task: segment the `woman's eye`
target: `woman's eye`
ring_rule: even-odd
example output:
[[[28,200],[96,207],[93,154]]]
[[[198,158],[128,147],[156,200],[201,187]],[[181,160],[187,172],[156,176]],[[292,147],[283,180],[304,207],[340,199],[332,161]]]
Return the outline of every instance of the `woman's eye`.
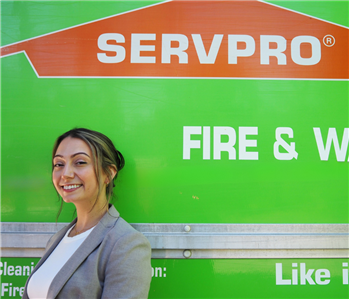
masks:
[[[75,163],[78,165],[88,164],[86,163],[88,162],[83,161],[79,161]]]
[[[65,166],[61,163],[58,163],[54,164],[54,166],[55,168]]]

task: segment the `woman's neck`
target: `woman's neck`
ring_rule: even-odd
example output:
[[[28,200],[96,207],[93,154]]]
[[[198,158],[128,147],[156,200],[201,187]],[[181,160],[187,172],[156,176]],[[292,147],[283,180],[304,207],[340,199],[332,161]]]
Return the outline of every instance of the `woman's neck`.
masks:
[[[90,205],[82,204],[83,205],[76,204],[77,218],[77,222],[76,222],[73,235],[75,235],[83,232],[95,226],[105,214],[106,213],[108,209],[108,205],[106,201],[97,200],[97,201],[94,205]]]

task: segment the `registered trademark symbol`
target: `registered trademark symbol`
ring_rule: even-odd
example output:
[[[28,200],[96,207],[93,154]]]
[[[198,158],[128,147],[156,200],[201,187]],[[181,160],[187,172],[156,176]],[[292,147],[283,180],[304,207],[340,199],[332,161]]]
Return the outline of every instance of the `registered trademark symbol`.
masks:
[[[332,47],[335,43],[335,38],[331,35],[326,35],[325,37],[324,35],[323,41],[324,45],[328,47]]]

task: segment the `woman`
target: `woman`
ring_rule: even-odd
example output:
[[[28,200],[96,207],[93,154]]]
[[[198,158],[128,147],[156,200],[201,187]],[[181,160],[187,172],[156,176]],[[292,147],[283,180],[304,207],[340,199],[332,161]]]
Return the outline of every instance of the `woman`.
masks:
[[[64,299],[85,298],[147,298],[151,277],[150,257],[151,253],[150,244],[144,236],[135,230],[125,221],[121,218],[114,206],[108,204],[112,195],[115,178],[124,165],[123,156],[115,148],[109,138],[98,132],[80,128],[71,130],[57,138],[53,151],[53,171],[52,178],[54,186],[64,202],[70,202],[76,206],[77,218],[66,227],[59,231],[49,240],[44,255],[37,265],[28,279],[22,298],[60,298]]]

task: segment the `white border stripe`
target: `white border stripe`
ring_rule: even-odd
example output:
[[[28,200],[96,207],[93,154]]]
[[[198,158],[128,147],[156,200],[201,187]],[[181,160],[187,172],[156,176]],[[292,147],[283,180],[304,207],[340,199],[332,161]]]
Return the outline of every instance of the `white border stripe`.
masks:
[[[264,0],[256,0],[259,2],[267,4],[278,8],[292,12],[309,17],[334,25],[347,29],[349,29],[349,27],[339,24],[326,20],[320,18],[307,14],[294,10],[287,8],[271,3],[267,2]]]
[[[53,34],[67,30],[74,28],[75,28],[89,24],[107,19],[117,16],[122,15],[136,11],[148,8],[166,3],[171,2],[173,1],[171,0],[165,0],[165,1],[158,3],[153,4],[139,8],[124,12],[106,17],[99,19],[98,19],[84,23],[83,23],[69,27],[55,31],[27,39],[10,44],[8,44],[3,46],[2,45],[0,49],[6,47],[14,45],[35,39]],[[4,56],[1,57],[3,57],[10,56],[8,55]],[[20,52],[15,52],[18,53]]]
[[[26,52],[27,51],[23,51],[30,64],[34,71],[37,77],[40,78],[39,74],[38,73],[30,59]]]
[[[55,78],[59,79],[60,78],[65,79],[63,78],[76,79],[132,79],[208,79],[231,80],[280,80],[313,81],[349,81],[349,79],[344,79],[322,78],[275,78],[251,77],[253,78],[247,77],[173,77],[161,76],[163,77],[157,76],[59,76],[38,76],[38,78]]]
[[[252,77],[182,77],[160,76],[40,76],[34,66],[24,49],[23,51],[18,52],[7,55],[9,56],[20,53],[24,53],[29,62],[37,77],[37,78],[60,79],[204,79],[237,80],[281,80],[304,81],[349,81],[349,79],[321,78],[274,78]]]
[[[26,51],[22,50],[20,51],[11,53],[11,54],[2,55],[0,58],[9,57],[10,56],[17,55],[17,54],[25,52]]]

